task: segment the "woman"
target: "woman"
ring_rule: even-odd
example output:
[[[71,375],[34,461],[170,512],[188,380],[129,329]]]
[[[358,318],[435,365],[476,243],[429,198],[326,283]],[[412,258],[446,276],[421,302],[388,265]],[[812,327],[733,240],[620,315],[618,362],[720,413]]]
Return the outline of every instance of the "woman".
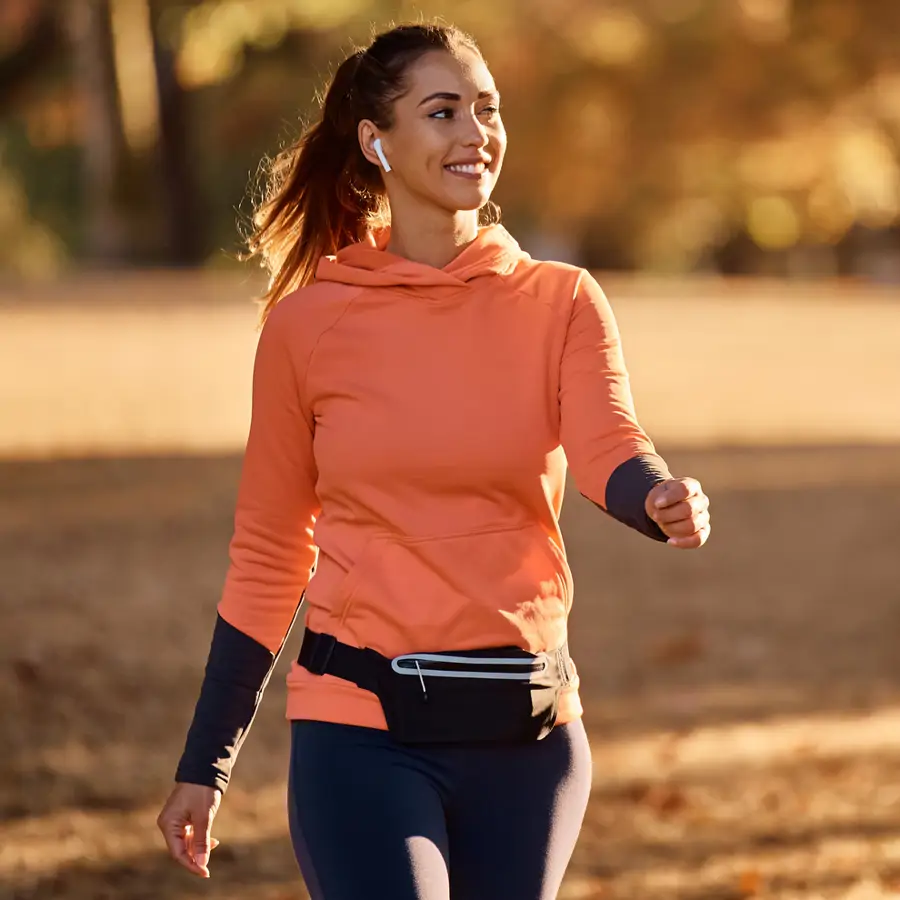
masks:
[[[208,878],[212,822],[263,690],[305,591],[308,609],[303,649],[288,678],[292,744],[289,784],[290,829],[301,872],[314,899],[524,900],[555,897],[581,827],[591,781],[590,752],[581,719],[577,674],[566,650],[566,622],[574,591],[558,523],[568,461],[580,491],[610,515],[656,539],[686,549],[701,547],[709,535],[708,501],[695,479],[673,477],[636,421],[613,314],[598,284],[583,269],[531,259],[499,224],[478,227],[502,165],[506,144],[495,83],[472,38],[452,28],[407,25],[383,34],[340,66],[325,98],[322,119],[277,163],[274,186],[257,217],[251,247],[273,270],[254,371],[252,420],[238,497],[229,567],[203,685],[174,789],[158,821],[173,856],[191,871]]]

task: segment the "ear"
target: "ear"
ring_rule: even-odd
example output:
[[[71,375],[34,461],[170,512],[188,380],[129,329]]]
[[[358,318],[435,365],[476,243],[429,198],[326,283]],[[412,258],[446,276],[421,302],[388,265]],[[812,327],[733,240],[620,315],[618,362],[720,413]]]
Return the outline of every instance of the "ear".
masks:
[[[374,124],[371,120],[365,119],[360,121],[358,128],[358,136],[361,149],[363,154],[366,159],[381,170],[385,170],[384,164],[378,153],[374,142],[379,139],[382,141],[381,148],[383,156],[387,156],[387,149],[384,145],[384,139],[378,128]],[[387,171],[391,171],[388,166]]]

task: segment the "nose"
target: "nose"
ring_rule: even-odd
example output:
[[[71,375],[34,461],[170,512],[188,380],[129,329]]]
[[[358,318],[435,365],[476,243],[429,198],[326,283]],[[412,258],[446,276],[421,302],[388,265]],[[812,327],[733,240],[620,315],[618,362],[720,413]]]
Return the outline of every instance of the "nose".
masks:
[[[463,139],[463,144],[470,147],[481,148],[485,146],[488,142],[489,133],[487,129],[477,116],[471,115],[466,118],[465,132]]]

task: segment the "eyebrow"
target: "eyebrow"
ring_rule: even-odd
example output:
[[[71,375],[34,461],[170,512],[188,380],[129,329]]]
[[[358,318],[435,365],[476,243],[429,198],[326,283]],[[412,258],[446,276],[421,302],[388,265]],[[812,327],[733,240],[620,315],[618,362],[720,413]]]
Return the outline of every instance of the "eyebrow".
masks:
[[[459,102],[462,98],[460,94],[451,92],[435,92],[422,100],[418,105],[421,106],[432,100],[437,99]],[[478,100],[492,97],[499,97],[499,92],[496,90],[481,91],[478,95]]]

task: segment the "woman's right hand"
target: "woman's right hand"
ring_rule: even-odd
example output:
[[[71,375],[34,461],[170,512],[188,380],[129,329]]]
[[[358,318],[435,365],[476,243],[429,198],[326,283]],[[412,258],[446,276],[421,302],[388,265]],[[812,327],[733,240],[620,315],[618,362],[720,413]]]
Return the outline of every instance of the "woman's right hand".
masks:
[[[220,843],[211,836],[212,823],[221,802],[222,794],[220,790],[208,786],[186,783],[177,783],[157,818],[157,824],[165,839],[171,856],[191,872],[205,878],[210,878],[208,865],[210,852]]]

